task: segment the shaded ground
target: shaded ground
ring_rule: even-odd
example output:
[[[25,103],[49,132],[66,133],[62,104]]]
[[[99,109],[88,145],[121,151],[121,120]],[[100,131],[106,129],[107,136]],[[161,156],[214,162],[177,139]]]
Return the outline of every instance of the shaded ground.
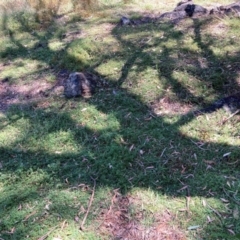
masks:
[[[0,87],[0,96],[1,100],[0,107],[0,111],[7,111],[8,108],[15,104],[25,104],[36,103],[37,105],[42,103],[40,107],[44,107],[43,102],[47,103],[47,97],[56,95],[61,96],[63,92],[63,82],[66,77],[67,79],[67,74],[61,75],[59,74],[55,83],[50,83],[46,80],[40,77],[34,81],[30,81],[26,82],[23,80],[19,80],[17,84],[11,84],[9,79],[2,79]]]
[[[63,92],[64,87],[63,85],[64,81],[69,76],[66,74],[59,74],[55,83],[49,83],[49,81],[40,78],[33,82],[29,82],[19,81],[18,84],[12,84],[7,80],[2,80],[0,87],[0,96],[1,100],[0,107],[0,111],[7,111],[8,108],[15,104],[26,104],[35,103],[37,107],[42,107],[44,108],[48,106],[48,97],[59,96],[64,97]],[[184,104],[176,101],[173,101],[167,97],[165,97],[151,103],[150,107],[155,115],[166,115],[185,114],[191,110],[192,106],[188,104]]]

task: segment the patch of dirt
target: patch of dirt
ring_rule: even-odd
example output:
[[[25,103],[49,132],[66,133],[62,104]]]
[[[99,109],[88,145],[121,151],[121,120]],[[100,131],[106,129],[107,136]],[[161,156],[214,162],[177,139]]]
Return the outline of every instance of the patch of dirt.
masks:
[[[116,24],[108,23],[100,23],[85,30],[86,35],[89,36],[94,37],[95,40],[99,39],[103,39],[107,37],[111,36],[111,33],[116,26]]]
[[[11,84],[11,80],[7,78],[3,79],[0,79],[0,100],[1,98],[0,107],[0,111],[5,112],[11,106],[16,104],[21,105],[26,105],[31,103],[35,103],[37,107],[42,108],[48,108],[51,102],[50,98],[56,96],[65,96],[64,88],[66,88],[66,81],[71,73],[66,70],[62,70],[55,75],[57,80],[53,83],[48,82],[46,79],[40,77],[31,82],[25,82],[21,79],[18,80],[18,84]],[[92,83],[96,83],[93,87],[100,87],[101,83],[98,77],[88,72],[83,72],[82,74],[88,81]],[[83,84],[81,96],[85,98],[91,97],[94,92],[95,88],[91,88],[87,85]]]
[[[225,24],[221,22],[219,23],[218,23],[212,26],[211,29],[211,33],[215,34],[216,35],[222,35],[222,34],[226,35],[228,31],[229,27]]]
[[[192,106],[190,104],[186,104],[179,102],[173,101],[167,97],[160,98],[162,99],[157,100],[151,104],[151,108],[154,113],[155,114],[159,116],[160,115],[174,115],[185,114],[192,110]]]
[[[32,102],[40,102],[45,99],[51,95],[60,95],[63,91],[63,81],[66,76],[58,76],[58,78],[57,82],[53,84],[48,82],[44,79],[38,79],[32,82],[24,83],[24,81],[23,80],[19,80],[18,84],[11,84],[9,80],[7,78],[2,80],[0,86],[0,100],[1,98],[0,107],[0,111],[4,112],[11,106],[17,104],[28,104]]]
[[[70,43],[75,40],[78,39],[80,39],[86,37],[86,33],[85,33],[81,30],[72,30],[74,31],[69,31],[62,35],[63,39],[64,42],[66,43]]]
[[[217,20],[210,22],[206,29],[205,30],[207,34],[211,34],[212,36],[223,37],[224,37],[228,34],[229,28],[224,22],[218,20],[216,21]]]
[[[146,240],[144,239],[153,240],[185,240],[186,238],[185,234],[181,231],[179,227],[172,224],[174,217],[168,210],[160,214],[156,213],[151,216],[147,216],[150,220],[151,224],[142,224],[145,219],[145,211],[143,210],[132,211],[133,204],[134,200],[131,196],[124,196],[120,194],[116,189],[112,198],[111,205],[108,209],[103,209],[98,220],[100,223],[98,230],[100,234],[106,236],[111,238],[109,239],[120,240],[120,239],[127,240]]]

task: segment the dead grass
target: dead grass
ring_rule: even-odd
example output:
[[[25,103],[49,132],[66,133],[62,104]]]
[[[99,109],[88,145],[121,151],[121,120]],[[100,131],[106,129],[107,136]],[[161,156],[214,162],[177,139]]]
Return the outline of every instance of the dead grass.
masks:
[[[170,115],[168,116],[178,115],[182,115],[186,114],[193,109],[193,106],[190,104],[186,104],[176,101],[169,99],[171,98],[165,97],[158,100],[157,100],[151,104],[151,107],[154,113],[155,114],[159,116]]]

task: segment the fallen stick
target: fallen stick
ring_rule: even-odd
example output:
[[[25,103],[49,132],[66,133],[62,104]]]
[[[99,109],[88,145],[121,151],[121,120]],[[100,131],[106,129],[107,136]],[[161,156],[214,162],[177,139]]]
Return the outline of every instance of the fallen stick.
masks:
[[[238,201],[233,197],[229,194],[228,195],[227,191],[223,188],[224,193],[226,194],[228,198],[229,198],[233,201],[238,205],[240,206],[240,202]]]
[[[224,120],[223,120],[221,124],[223,125],[224,124],[230,119],[234,116],[240,112],[240,109],[239,109],[236,111],[227,118]]]
[[[221,214],[216,210],[213,208],[208,204],[206,205],[218,216],[221,223],[223,226],[223,222]]]
[[[190,200],[191,196],[190,198],[190,192],[188,186],[186,189],[186,204],[187,214],[188,218],[190,214]]]
[[[50,229],[46,234],[39,238],[37,239],[40,240],[46,240],[44,239],[48,238],[48,236],[60,225],[56,225],[56,226]]]
[[[96,179],[94,179],[92,178],[94,182],[94,184],[91,196],[88,203],[88,207],[85,215],[80,226],[80,230],[83,231],[84,231],[84,225],[89,213],[93,200],[95,192],[96,183]]]
[[[30,217],[37,213],[35,210],[34,212],[33,212],[25,217],[23,221],[23,222],[27,221]]]

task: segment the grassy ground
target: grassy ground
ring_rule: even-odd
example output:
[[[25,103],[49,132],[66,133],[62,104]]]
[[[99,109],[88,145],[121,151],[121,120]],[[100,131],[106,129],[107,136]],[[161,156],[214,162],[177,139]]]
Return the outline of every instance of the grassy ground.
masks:
[[[166,22],[148,23],[137,26],[119,26],[118,22],[122,14],[132,17],[161,13],[173,9],[178,1],[144,1],[108,2],[99,2],[98,10],[80,15],[70,11],[55,18],[53,24],[37,22],[32,12],[6,12],[1,18],[0,58],[1,102],[0,127],[0,239],[209,239],[239,239],[240,229],[239,213],[240,203],[240,124],[238,114],[226,121],[228,114],[222,110],[196,117],[188,112],[206,105],[222,97],[239,91],[240,76],[239,19],[227,17],[223,18],[185,19],[177,24]],[[60,82],[72,71],[88,71],[97,75],[99,79],[99,87],[92,99],[64,99]],[[208,7],[232,1],[195,1]]]

